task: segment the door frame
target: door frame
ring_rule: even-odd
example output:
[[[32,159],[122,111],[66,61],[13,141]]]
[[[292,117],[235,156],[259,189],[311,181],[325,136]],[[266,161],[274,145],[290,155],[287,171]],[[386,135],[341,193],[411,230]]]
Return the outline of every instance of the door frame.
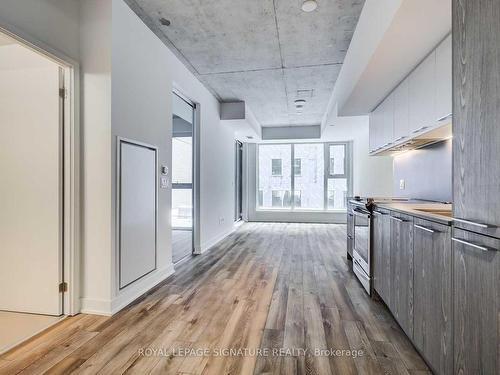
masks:
[[[11,25],[0,23],[0,31],[24,46],[60,65],[64,73],[64,104],[62,108],[62,139],[63,149],[61,173],[62,177],[61,185],[63,208],[61,228],[62,232],[62,282],[67,284],[67,289],[63,292],[62,303],[62,315],[77,315],[80,311],[80,115],[79,74],[80,68],[78,62],[43,42]]]
[[[200,109],[200,104],[185,94],[180,87],[175,83],[173,83],[172,95],[176,95],[193,107],[193,121],[192,144],[192,202],[193,206],[192,213],[192,254],[196,255],[201,254],[200,229],[200,146],[201,145],[200,138],[200,124],[201,120]],[[170,169],[172,171],[172,165]]]

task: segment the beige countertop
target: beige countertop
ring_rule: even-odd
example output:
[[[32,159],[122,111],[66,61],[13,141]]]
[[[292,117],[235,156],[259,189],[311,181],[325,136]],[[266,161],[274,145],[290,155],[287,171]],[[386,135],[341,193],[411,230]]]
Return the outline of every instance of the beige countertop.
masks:
[[[407,201],[409,202],[383,202],[379,203],[375,202],[375,206],[380,208],[398,212],[425,219],[435,221],[449,225],[453,222],[452,216],[452,204],[437,203],[429,202]]]

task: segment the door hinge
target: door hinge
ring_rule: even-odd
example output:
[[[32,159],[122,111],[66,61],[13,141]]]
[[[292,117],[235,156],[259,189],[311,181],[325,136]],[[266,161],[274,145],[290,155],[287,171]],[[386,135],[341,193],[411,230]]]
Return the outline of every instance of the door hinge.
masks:
[[[63,282],[59,284],[59,291],[60,293],[67,292],[68,288],[68,284],[65,282]]]
[[[66,99],[66,89],[64,88],[60,88],[59,90],[59,94],[60,98],[65,99]]]

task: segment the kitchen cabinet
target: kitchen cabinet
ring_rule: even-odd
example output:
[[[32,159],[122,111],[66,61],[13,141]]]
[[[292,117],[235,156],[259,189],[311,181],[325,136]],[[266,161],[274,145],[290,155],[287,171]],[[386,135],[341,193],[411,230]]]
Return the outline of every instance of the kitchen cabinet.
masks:
[[[436,90],[435,119],[436,123],[449,121],[452,113],[452,39],[450,34],[436,49]]]
[[[498,165],[500,158],[500,128],[499,124],[500,114],[500,23],[498,19],[500,12],[500,1],[459,2],[454,0],[453,29],[453,72],[454,89],[453,94],[453,106],[454,110],[453,121],[453,171],[454,217],[471,221],[473,224],[456,221],[455,225],[463,229],[467,229],[500,238],[500,200],[498,196],[500,184],[500,169]]]
[[[383,140],[384,136],[383,131],[383,115],[382,111],[384,107],[380,105],[370,114],[369,121],[369,132],[370,154],[381,148],[383,144]]]
[[[434,113],[435,115],[435,105],[436,89],[435,80],[436,54],[434,50],[423,60],[421,64],[416,67],[409,77],[409,125],[410,133],[415,134],[420,133],[433,126],[435,122]]]
[[[391,279],[390,246],[391,242],[390,231],[391,225],[390,212],[382,209],[378,209],[373,211],[373,244],[372,248],[373,254],[373,261],[374,289],[390,309],[391,299]]]
[[[454,228],[453,236],[453,269],[454,285],[453,290],[454,318],[453,322],[454,330],[454,374],[497,374],[500,368],[500,337],[500,240]]]
[[[382,141],[382,146],[384,147],[389,145],[393,143],[394,139],[394,95],[391,93],[384,101],[382,104],[382,132],[383,136]]]
[[[399,142],[409,137],[410,130],[409,129],[409,79],[405,79],[394,91],[394,143]]]
[[[395,318],[403,330],[409,338],[413,338],[413,218],[410,216],[392,212],[390,218],[391,222],[390,237],[390,253],[391,275],[391,299],[390,308]]]
[[[435,374],[453,375],[452,328],[452,260],[451,227],[446,225],[434,223],[430,221],[414,218],[413,248],[414,254],[414,277],[413,296],[414,322],[413,343],[424,357]]]

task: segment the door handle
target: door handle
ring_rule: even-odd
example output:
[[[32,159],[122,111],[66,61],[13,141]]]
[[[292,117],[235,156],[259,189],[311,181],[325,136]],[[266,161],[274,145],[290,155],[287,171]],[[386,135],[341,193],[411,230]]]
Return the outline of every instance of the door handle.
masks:
[[[453,218],[453,222],[454,221],[461,223],[467,224],[475,226],[482,228],[497,228],[497,226],[492,225],[483,223],[479,223],[463,219],[455,218]]]
[[[420,225],[414,224],[414,227],[420,229],[429,233],[436,233],[436,231],[434,230]]]
[[[391,215],[391,219],[398,222],[403,223],[407,222],[408,221],[392,216]]]
[[[457,242],[470,247],[481,250],[482,251],[496,251],[496,249],[490,248],[485,246],[477,245],[477,244],[466,241],[452,237],[452,241]]]

